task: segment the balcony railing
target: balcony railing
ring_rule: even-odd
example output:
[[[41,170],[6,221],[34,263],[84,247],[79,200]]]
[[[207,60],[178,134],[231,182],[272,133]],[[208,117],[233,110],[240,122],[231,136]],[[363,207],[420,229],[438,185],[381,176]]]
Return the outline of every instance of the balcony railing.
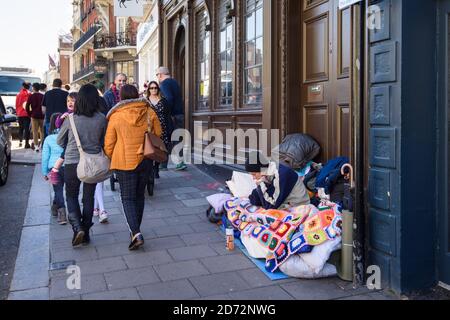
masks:
[[[88,38],[90,38],[95,35],[95,34],[100,28],[100,26],[95,25],[90,28],[89,28],[87,32],[82,35],[79,40],[75,42],[74,47],[74,51],[76,51],[78,49],[90,39]]]
[[[91,64],[89,65],[73,75],[73,81],[76,81],[91,73],[95,71],[95,64]]]
[[[99,35],[95,37],[94,45],[94,49],[103,49],[130,46],[136,46],[136,33],[131,33],[124,32],[120,33],[105,35]]]

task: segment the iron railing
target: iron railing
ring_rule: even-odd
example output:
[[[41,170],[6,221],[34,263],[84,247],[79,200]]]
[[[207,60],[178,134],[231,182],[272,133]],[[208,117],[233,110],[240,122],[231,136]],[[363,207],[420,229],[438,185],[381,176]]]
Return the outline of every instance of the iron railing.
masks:
[[[121,47],[128,46],[136,46],[136,33],[122,32],[121,33],[101,35],[96,36],[94,42],[94,49],[101,49]]]
[[[96,24],[89,28],[87,32],[82,35],[79,40],[75,42],[74,47],[74,51],[76,51],[78,49],[90,39],[88,38],[90,38],[95,35],[95,34],[100,28],[101,27]]]
[[[76,81],[91,73],[95,71],[95,64],[91,64],[89,65],[73,75],[73,81]]]

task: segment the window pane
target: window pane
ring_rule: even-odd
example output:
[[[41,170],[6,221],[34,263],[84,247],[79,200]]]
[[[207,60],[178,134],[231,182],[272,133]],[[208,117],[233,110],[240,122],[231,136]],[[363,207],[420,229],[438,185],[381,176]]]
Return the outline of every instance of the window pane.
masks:
[[[256,53],[255,64],[258,65],[263,63],[263,38],[261,37],[256,40]]]
[[[262,69],[259,67],[255,68],[253,68],[246,71],[245,76],[246,74],[246,94],[251,95],[253,95],[258,94],[262,92],[262,85],[261,80]]]
[[[225,30],[221,31],[220,40],[221,41],[220,44],[220,51],[222,51],[226,50],[227,46],[226,48],[226,28]]]
[[[246,41],[251,40],[255,38],[255,13],[253,13],[249,16],[247,16],[246,33]]]
[[[210,50],[210,40],[209,31],[205,39],[204,44],[204,49],[205,59],[208,59],[209,58]]]
[[[203,95],[205,98],[209,97],[209,80],[207,80],[203,82],[204,87],[204,91]]]
[[[232,24],[229,24],[227,27],[227,48],[232,48],[233,46],[233,28]]]
[[[251,41],[247,43],[245,52],[246,60],[247,64],[245,65],[248,67],[255,65],[255,41]]]
[[[222,52],[220,56],[221,64],[221,69],[222,73],[225,73],[227,69],[226,63],[227,59],[227,54],[226,52]]]
[[[263,35],[263,9],[261,8],[257,10],[256,15],[256,37],[258,37]]]
[[[232,50],[228,50],[227,53],[227,70],[226,68],[227,73],[232,72],[233,70],[233,55]]]

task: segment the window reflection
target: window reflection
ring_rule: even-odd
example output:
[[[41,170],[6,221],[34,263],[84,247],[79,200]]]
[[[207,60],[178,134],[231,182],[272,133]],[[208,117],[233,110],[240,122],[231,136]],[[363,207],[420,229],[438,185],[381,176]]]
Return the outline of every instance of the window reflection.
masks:
[[[207,19],[207,15],[206,10],[203,10],[197,14],[197,25],[198,43],[197,48],[198,52],[197,57],[197,81],[198,103],[198,110],[209,109],[210,81],[210,72],[209,68],[210,62],[210,32],[206,30]]]
[[[244,92],[244,103],[250,105],[261,106],[262,102],[262,87],[263,53],[263,30],[264,26],[263,21],[263,0],[246,0],[246,30],[245,53]]]
[[[231,6],[231,0],[222,0],[220,6],[220,51],[219,55],[220,59],[220,103],[221,107],[228,107],[232,105],[233,89],[233,78],[232,74],[233,70],[233,60],[234,50],[233,46],[234,40],[232,19],[228,19],[228,10]]]

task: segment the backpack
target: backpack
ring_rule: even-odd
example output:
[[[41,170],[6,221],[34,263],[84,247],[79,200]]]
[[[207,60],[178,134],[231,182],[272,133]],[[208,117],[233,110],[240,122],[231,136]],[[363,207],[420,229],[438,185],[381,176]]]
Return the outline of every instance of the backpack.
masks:
[[[110,169],[110,160],[104,153],[102,149],[100,153],[94,154],[89,154],[83,151],[78,133],[76,127],[72,113],[69,117],[70,124],[76,141],[80,156],[80,160],[77,167],[77,175],[79,180],[85,183],[96,184],[104,181],[110,178],[111,174]]]

